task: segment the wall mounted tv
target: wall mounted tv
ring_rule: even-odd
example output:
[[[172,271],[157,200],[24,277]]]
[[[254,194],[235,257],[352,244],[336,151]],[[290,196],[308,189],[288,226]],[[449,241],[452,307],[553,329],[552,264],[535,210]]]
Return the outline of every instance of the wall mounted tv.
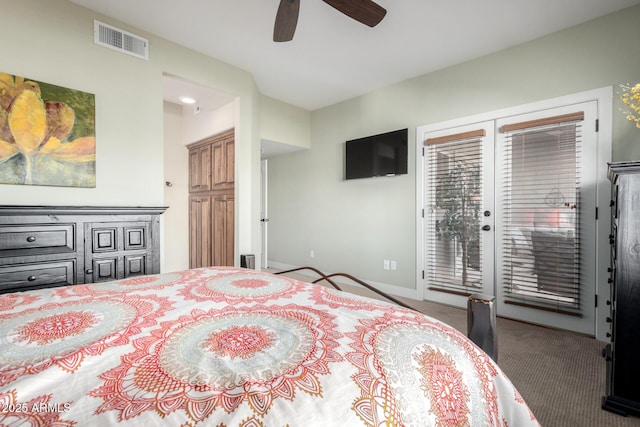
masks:
[[[347,141],[345,145],[345,180],[382,176],[389,176],[407,174],[408,152],[408,128]]]

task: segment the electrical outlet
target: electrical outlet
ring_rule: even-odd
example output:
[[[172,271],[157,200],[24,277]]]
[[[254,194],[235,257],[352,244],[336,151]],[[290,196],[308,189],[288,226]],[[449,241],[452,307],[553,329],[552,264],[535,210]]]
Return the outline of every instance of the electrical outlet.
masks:
[[[384,260],[383,262],[383,266],[384,270],[389,270],[390,268],[390,261],[388,260]]]
[[[397,268],[397,262],[395,260],[391,260],[390,263],[390,269],[392,270],[396,270]]]

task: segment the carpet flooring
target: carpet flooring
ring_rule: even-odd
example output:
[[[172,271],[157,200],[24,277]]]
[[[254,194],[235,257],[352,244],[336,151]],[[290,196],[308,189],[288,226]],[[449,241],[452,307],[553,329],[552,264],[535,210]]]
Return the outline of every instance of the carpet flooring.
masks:
[[[543,427],[617,427],[640,426],[640,417],[625,417],[605,411],[601,409],[601,399],[605,392],[605,361],[601,354],[605,343],[583,335],[533,325],[501,318],[497,318],[498,340],[498,364],[511,380]],[[432,303],[422,302],[414,306],[429,315],[445,322],[466,333],[466,310]]]

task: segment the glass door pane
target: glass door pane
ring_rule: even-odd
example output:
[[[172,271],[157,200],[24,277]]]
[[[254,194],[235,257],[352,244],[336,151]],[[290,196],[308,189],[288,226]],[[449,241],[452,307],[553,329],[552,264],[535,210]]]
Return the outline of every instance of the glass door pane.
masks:
[[[467,295],[480,293],[493,295],[493,262],[486,263],[487,255],[493,260],[493,234],[483,232],[482,226],[492,228],[492,188],[493,179],[491,169],[486,167],[487,155],[492,158],[492,144],[487,145],[487,134],[493,132],[477,125],[471,129],[461,127],[425,135],[426,203],[425,215],[426,251],[426,278],[428,299],[458,305],[466,305]]]
[[[506,139],[505,150],[505,181],[503,189],[507,193],[503,208],[505,262],[510,265],[509,273],[504,276],[505,295],[517,301],[563,310],[574,311],[580,307],[579,274],[579,209],[580,169],[577,160],[580,149],[580,122],[556,125],[515,132]]]
[[[497,315],[593,335],[595,319],[594,297],[595,293],[595,199],[597,133],[594,125],[597,114],[596,102],[586,102],[504,118],[496,121],[496,176],[497,184],[496,195],[498,220],[496,224],[496,289]]]

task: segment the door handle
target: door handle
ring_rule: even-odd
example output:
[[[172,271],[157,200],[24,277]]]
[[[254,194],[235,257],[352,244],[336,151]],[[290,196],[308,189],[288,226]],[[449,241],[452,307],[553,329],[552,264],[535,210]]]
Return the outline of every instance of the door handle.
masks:
[[[267,218],[262,218],[260,221],[264,223],[269,222],[269,219]]]
[[[491,229],[490,225],[484,225],[482,228],[482,230],[487,231],[491,230]]]

